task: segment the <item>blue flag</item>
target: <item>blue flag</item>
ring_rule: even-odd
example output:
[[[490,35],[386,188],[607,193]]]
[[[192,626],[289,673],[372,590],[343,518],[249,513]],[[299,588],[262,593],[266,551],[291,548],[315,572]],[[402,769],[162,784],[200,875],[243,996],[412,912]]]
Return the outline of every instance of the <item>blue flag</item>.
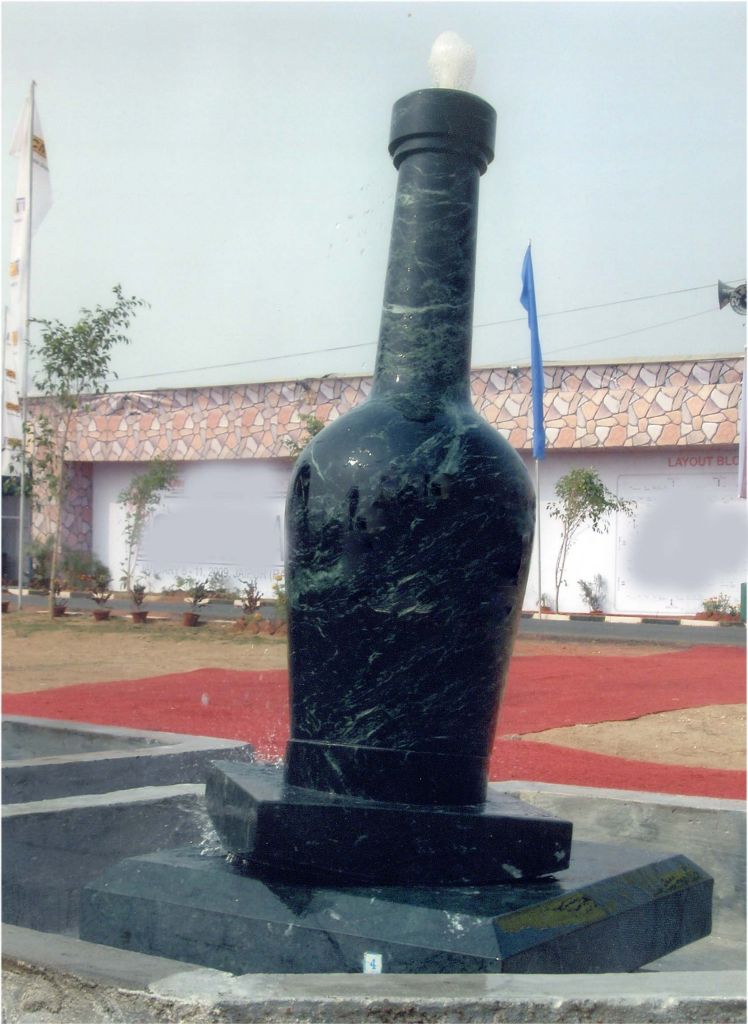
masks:
[[[522,289],[520,301],[527,311],[531,338],[531,364],[533,427],[533,458],[542,459],[545,453],[545,435],[543,414],[544,377],[537,318],[536,301],[531,252],[531,248],[528,244],[522,268]]]

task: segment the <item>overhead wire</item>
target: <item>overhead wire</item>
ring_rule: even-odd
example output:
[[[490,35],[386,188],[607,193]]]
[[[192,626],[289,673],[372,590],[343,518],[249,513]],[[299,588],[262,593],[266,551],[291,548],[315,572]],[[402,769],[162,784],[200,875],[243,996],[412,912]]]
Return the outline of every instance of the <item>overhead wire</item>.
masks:
[[[539,318],[597,309],[634,302],[675,295],[714,288],[714,284],[706,285],[633,297],[602,303],[549,312],[539,313]],[[527,320],[527,314],[506,320],[488,322],[474,325],[474,329],[489,326],[494,326]]]
[[[376,345],[376,341],[365,342],[297,352],[264,356],[218,364],[212,364],[187,368],[128,375],[109,379],[108,384],[131,380],[147,380],[179,374],[196,373],[215,370],[228,369],[256,364],[321,355],[329,353],[372,347]],[[716,287],[712,284],[656,293],[539,314],[539,318],[568,314],[699,291]],[[677,323],[713,312],[714,306],[706,310],[621,333],[546,351],[545,355],[584,348]],[[525,315],[503,320],[475,324],[474,329],[508,324],[527,320]]]
[[[368,347],[376,343],[374,342],[360,343],[340,346],[285,354],[260,357],[233,362],[196,367],[177,370],[162,371],[139,375],[131,375],[127,377],[115,378],[116,381],[160,377],[183,373],[193,373],[208,370],[223,369],[252,364],[302,357],[312,355],[319,355],[332,352]],[[113,383],[111,379],[106,383]]]
[[[698,317],[715,311],[713,307],[701,311],[677,318],[624,332],[618,334],[581,343],[576,343],[568,346],[547,350],[543,355],[553,354],[565,351],[579,349],[588,347],[608,341],[615,340],[632,335]]]

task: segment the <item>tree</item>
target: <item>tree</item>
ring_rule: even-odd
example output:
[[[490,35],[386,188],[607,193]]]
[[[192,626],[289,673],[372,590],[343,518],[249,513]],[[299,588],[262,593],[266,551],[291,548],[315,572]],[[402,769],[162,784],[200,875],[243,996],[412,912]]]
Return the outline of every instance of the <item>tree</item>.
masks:
[[[602,482],[597,472],[591,469],[580,468],[572,470],[558,480],[554,489],[558,500],[548,505],[550,515],[562,523],[562,539],[555,566],[555,611],[559,611],[559,592],[564,579],[566,559],[576,533],[583,525],[589,525],[597,533],[607,533],[609,516],[614,512],[620,512],[628,516],[633,516],[635,503],[617,498]]]
[[[121,581],[127,590],[131,589],[139,548],[145,527],[164,494],[173,489],[178,479],[177,469],[174,463],[158,456],[149,463],[146,471],[134,475],[127,487],[122,490],[118,496],[118,503],[124,506],[125,514],[124,536],[126,545],[126,554]]]
[[[284,439],[283,443],[293,457],[297,458],[312,438],[324,428],[325,424],[312,413],[301,415],[300,419],[304,423],[306,436],[301,438],[301,443],[291,438]]]
[[[52,616],[54,603],[54,587],[59,563],[63,505],[67,483],[65,461],[69,448],[71,427],[76,413],[85,406],[85,396],[104,393],[107,389],[107,377],[113,376],[110,366],[113,348],[119,344],[129,344],[130,340],[125,334],[138,308],[148,304],[142,299],[124,296],[120,285],[113,288],[115,303],[108,308],[97,305],[93,310],[82,308],[77,322],[70,327],[57,320],[34,319],[41,327],[41,340],[33,349],[40,367],[34,378],[34,383],[43,400],[28,428],[31,442],[31,468],[35,489],[41,485],[54,509],[50,574],[51,578],[49,608]]]

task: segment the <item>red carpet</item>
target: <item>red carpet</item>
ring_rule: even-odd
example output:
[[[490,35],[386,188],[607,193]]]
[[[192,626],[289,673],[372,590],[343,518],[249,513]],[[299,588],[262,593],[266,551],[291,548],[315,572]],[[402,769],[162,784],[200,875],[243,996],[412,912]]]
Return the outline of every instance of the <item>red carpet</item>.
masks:
[[[491,779],[516,779],[742,799],[745,795],[745,772],[656,764],[584,752],[563,747],[501,737],[568,725],[630,719],[657,712],[717,704],[743,703],[745,654],[738,648],[695,647],[682,652],[632,658],[549,656],[516,658],[512,664],[490,767]],[[288,734],[287,673],[281,670],[243,672],[217,669],[202,669],[192,672],[127,681],[70,686],[54,690],[4,696],[4,713],[248,740],[262,757],[281,757]]]

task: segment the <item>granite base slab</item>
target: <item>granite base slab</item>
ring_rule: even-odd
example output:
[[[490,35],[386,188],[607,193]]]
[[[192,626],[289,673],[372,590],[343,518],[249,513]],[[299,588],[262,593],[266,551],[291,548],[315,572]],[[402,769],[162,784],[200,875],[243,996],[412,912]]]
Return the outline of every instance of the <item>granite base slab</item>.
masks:
[[[202,800],[202,787],[195,783],[176,786],[151,787],[113,793],[69,797],[4,806],[2,810],[2,918],[4,922],[48,932],[76,933],[81,889],[107,869],[126,858],[190,844],[200,845],[206,833],[207,821]]]
[[[82,892],[80,937],[87,941],[237,973],[591,973],[632,971],[710,933],[712,879],[686,857],[614,845],[575,842],[570,869],[555,879],[477,887],[313,887],[270,882],[245,875],[222,856],[202,856],[189,847],[124,860]]]
[[[331,794],[285,784],[282,767],[217,761],[209,770],[206,782],[206,800],[209,813],[226,849],[239,858],[252,873],[267,878],[312,884],[486,884],[540,877],[568,867],[572,830],[571,823],[521,801],[514,795],[491,793],[484,804],[446,807],[381,801]]]
[[[2,805],[26,803],[83,794],[95,794],[146,787],[204,782],[207,766],[218,758],[251,760],[252,747],[242,742],[217,738],[94,725],[71,721],[42,719],[25,716],[2,716]]]

